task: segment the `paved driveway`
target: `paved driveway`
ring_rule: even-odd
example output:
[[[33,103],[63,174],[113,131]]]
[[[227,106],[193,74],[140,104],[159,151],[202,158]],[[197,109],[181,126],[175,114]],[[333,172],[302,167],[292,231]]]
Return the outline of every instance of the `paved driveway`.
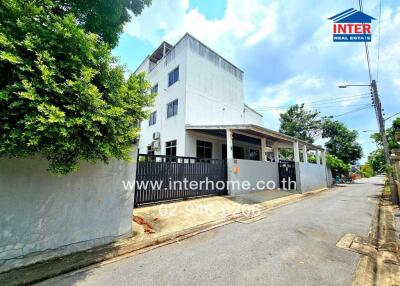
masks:
[[[302,201],[270,211],[266,218],[251,224],[234,223],[202,234],[183,241],[156,249],[140,255],[134,256],[109,264],[76,272],[44,282],[40,285],[249,285],[349,285],[359,257],[358,254],[346,251],[335,246],[336,242],[347,232],[365,236],[367,235],[376,201],[375,196],[379,194],[383,181],[382,176],[361,180],[347,187],[340,187]]]

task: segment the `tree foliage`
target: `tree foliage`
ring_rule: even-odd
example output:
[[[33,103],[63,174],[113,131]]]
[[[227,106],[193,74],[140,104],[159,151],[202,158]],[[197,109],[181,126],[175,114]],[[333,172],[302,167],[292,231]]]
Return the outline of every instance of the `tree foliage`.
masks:
[[[357,141],[358,135],[357,131],[348,129],[343,123],[328,118],[323,121],[322,128],[322,137],[329,140],[324,144],[330,154],[335,156],[340,159],[344,162],[348,164],[353,164],[362,157],[362,149],[361,145]]]
[[[387,138],[389,149],[395,149],[400,148],[400,144],[398,144],[395,137],[395,133],[400,131],[400,116],[393,121],[393,122],[391,127],[386,129],[385,131]],[[377,144],[379,148],[383,148],[382,142],[382,138],[379,132],[371,134],[371,137],[376,144]]]
[[[146,118],[147,114],[142,108],[151,104],[152,96],[148,94],[149,85],[143,74],[124,77],[124,70],[111,55],[109,45],[103,42],[99,36],[80,27],[73,14],[53,13],[59,3],[48,0],[39,1],[3,0],[0,5],[0,156],[25,157],[38,153],[43,154],[49,160],[49,168],[52,172],[64,174],[77,169],[81,160],[93,162],[99,160],[108,162],[109,158],[127,159],[132,146],[132,140],[138,136],[138,122]]]
[[[287,135],[292,136],[310,143],[313,143],[320,131],[321,120],[319,118],[319,111],[312,111],[304,109],[304,104],[298,105],[297,104],[292,106],[285,112],[280,114],[280,128],[279,132],[283,133]]]
[[[53,12],[58,15],[64,15],[68,13],[75,15],[76,21],[81,27],[88,31],[99,35],[103,41],[107,43],[113,48],[118,42],[118,36],[123,30],[123,25],[131,19],[131,15],[139,15],[145,7],[151,5],[151,0],[69,0],[54,0]],[[44,1],[35,1],[39,3]]]
[[[380,148],[370,153],[368,160],[369,165],[371,166],[375,173],[381,173],[385,172],[386,161],[385,160],[384,152],[382,148]]]
[[[333,177],[344,175],[348,175],[350,168],[349,164],[348,164],[344,162],[340,159],[328,153],[326,158],[328,167],[331,169]]]

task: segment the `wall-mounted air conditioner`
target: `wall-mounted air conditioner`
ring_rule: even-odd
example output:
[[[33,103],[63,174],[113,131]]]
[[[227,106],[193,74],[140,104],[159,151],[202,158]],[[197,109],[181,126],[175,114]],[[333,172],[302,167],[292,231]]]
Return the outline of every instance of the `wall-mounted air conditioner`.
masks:
[[[160,132],[153,132],[153,140],[159,140],[160,138]]]
[[[156,150],[160,148],[160,142],[158,141],[152,141],[151,146],[153,150]]]

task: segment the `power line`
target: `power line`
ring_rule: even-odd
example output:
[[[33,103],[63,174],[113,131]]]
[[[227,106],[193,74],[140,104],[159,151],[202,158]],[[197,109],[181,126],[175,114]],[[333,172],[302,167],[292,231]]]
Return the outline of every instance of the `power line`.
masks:
[[[368,105],[364,105],[364,107],[352,110],[349,111],[338,115],[332,116],[330,117],[334,118],[338,117],[352,113],[367,109],[371,107],[369,104]]]
[[[368,74],[369,74],[370,84],[372,81],[371,66],[370,61],[369,50],[367,42],[364,42],[366,56],[367,58]],[[362,0],[359,0],[359,3],[360,11],[363,12],[363,5]]]
[[[345,103],[352,102],[355,100],[366,98],[369,98],[369,92],[364,94],[368,94],[368,96],[361,95],[340,97],[335,98],[326,100],[322,100],[314,101],[303,103],[297,104],[299,105],[303,104],[306,108],[311,106],[316,107],[321,107],[326,105],[330,105],[336,103]],[[261,106],[257,108],[252,108],[256,110],[261,110],[261,109],[265,110],[272,109],[282,109],[287,108],[295,104],[288,104],[290,105],[276,106]],[[338,105],[333,105],[336,106]]]
[[[380,45],[381,27],[381,16],[382,6],[382,2],[383,1],[379,0],[379,13],[378,30],[378,40],[377,55],[377,59],[376,70],[377,68],[376,75],[376,80],[378,83],[379,77],[379,70],[380,52]]]
[[[384,121],[385,121],[399,114],[400,114],[400,112],[398,112],[384,119]]]

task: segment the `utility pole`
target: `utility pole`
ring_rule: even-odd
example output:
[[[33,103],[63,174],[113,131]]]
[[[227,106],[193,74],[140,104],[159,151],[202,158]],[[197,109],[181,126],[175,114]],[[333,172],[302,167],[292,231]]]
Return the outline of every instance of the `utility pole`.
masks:
[[[387,171],[389,182],[389,184],[391,191],[392,204],[399,204],[399,200],[397,194],[394,184],[393,174],[392,174],[390,158],[388,143],[385,131],[385,126],[383,117],[382,113],[381,102],[379,98],[376,81],[372,79],[371,86],[372,96],[376,114],[378,122],[380,134],[382,139],[382,143],[384,151],[385,160],[387,168],[391,168]]]

